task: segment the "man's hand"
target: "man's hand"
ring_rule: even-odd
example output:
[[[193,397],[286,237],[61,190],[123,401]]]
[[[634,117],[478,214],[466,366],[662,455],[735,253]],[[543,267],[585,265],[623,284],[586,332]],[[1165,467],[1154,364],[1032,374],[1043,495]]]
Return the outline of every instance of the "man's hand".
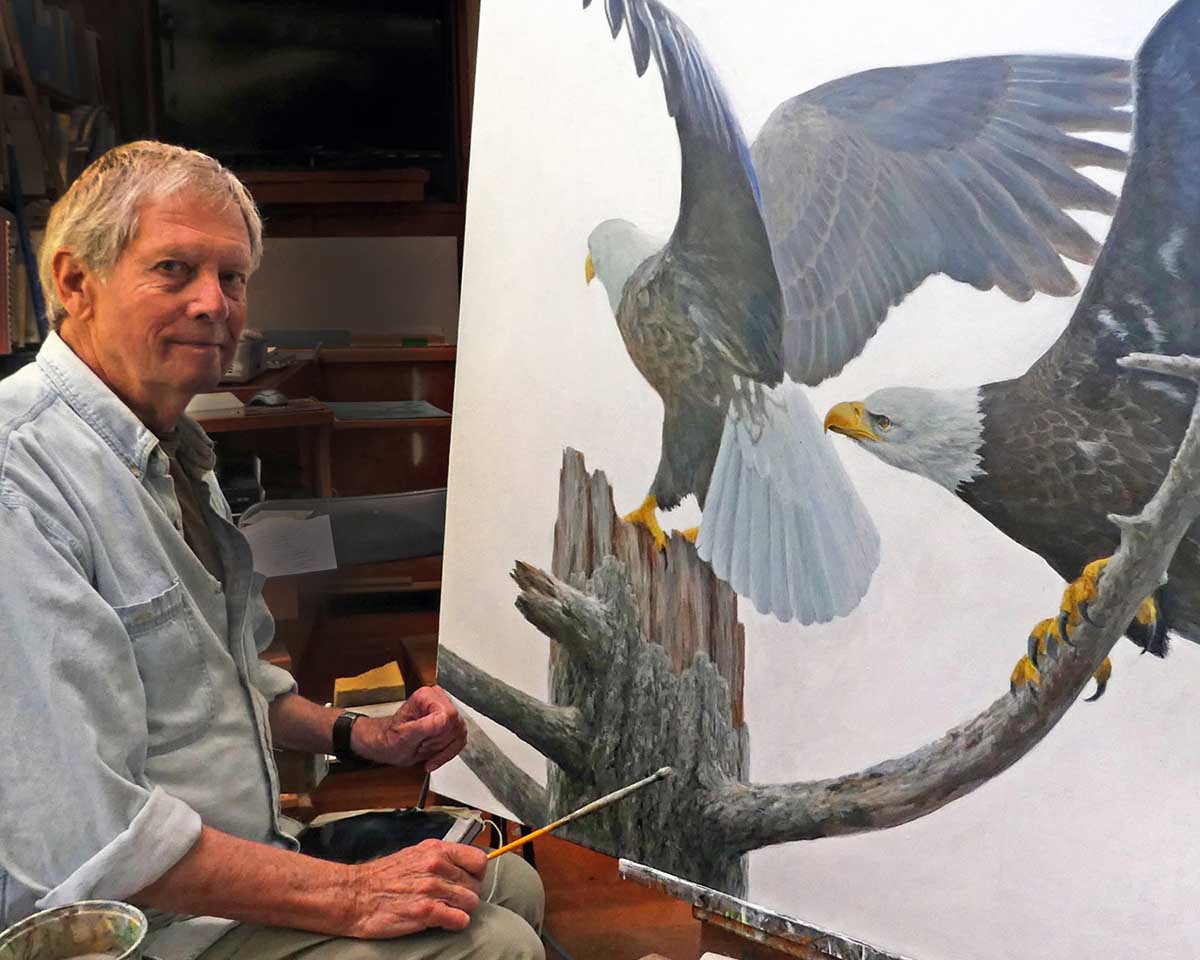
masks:
[[[477,847],[434,840],[428,840],[388,856],[352,867],[350,890],[354,905],[352,925],[347,935],[365,939],[393,938],[435,927],[458,931],[465,928],[480,901],[479,893],[487,862],[485,852]]]
[[[352,732],[352,746],[356,754],[372,761],[399,766],[421,766],[427,771],[435,770],[458,754],[466,743],[466,725],[454,706],[440,686],[418,687],[394,715],[384,718],[362,718],[355,722]]]

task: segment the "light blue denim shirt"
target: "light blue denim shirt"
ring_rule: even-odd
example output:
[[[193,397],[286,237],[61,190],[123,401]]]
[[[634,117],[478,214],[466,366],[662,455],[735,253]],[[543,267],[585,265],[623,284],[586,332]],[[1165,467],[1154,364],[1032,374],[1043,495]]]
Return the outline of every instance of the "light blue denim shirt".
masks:
[[[234,526],[212,471],[212,444],[194,420],[180,418],[180,459],[186,471],[206,481],[211,496],[202,509],[216,539],[226,573],[224,589],[187,546],[167,458],[156,437],[54,333],[33,363],[0,383],[0,728],[0,929],[36,910],[86,898],[126,898],[159,877],[191,848],[204,824],[253,841],[294,847],[280,810],[267,715],[269,700],[295,688],[291,675],[258,659],[274,632],[247,544]],[[223,925],[210,924],[207,942],[223,931]]]

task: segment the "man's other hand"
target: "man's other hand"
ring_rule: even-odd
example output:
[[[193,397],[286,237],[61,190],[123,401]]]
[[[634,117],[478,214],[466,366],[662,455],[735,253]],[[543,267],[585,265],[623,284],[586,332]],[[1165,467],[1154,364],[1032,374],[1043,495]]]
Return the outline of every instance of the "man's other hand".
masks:
[[[487,862],[485,851],[477,847],[434,840],[428,840],[388,856],[352,867],[348,896],[353,907],[348,935],[364,939],[384,939],[398,937],[430,928],[462,930],[469,924],[471,914],[480,904],[479,893]]]
[[[418,687],[391,717],[359,719],[352,729],[352,746],[356,754],[372,761],[399,766],[420,766],[427,771],[433,771],[457,755],[466,743],[466,726],[454,705],[439,686]]]

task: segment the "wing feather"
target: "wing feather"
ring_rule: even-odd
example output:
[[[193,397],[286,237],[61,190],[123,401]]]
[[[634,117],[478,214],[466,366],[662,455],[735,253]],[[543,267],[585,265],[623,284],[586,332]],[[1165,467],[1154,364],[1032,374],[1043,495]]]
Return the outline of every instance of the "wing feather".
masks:
[[[879,561],[879,537],[868,511],[857,494],[802,389],[786,381],[771,392],[767,421],[757,430],[731,413],[725,420],[721,446],[703,514],[696,550],[741,595],[750,598],[760,612],[803,623],[825,622],[852,612],[866,592]]]
[[[1118,368],[1116,358],[1137,351],[1165,354],[1200,354],[1200,182],[1195,175],[1195,158],[1200,155],[1200,29],[1200,0],[1184,0],[1169,11],[1147,38],[1137,58],[1134,138],[1128,173],[1107,240],[1068,327],[1053,347],[1020,380],[1037,391],[1048,385],[1073,392],[1081,404],[1112,404],[1117,383],[1139,392],[1148,414],[1174,402],[1177,411],[1189,409],[1194,389],[1180,380],[1174,392],[1156,391],[1153,379]]]
[[[929,276],[939,272],[983,290],[997,287],[1013,299],[1029,299],[1036,291],[1064,297],[1077,287],[1062,258],[1091,263],[1100,247],[1065,210],[1113,211],[1116,198],[1075,168],[1089,164],[1120,170],[1127,159],[1122,151],[1073,132],[1129,130],[1129,63],[1116,59],[1066,56],[1000,56],[868,71],[831,82],[779,105],[751,148],[762,191],[762,209],[784,298],[784,365],[792,378],[813,385],[838,372],[862,350],[890,310]],[[844,296],[862,285],[868,295]]]
[[[1033,222],[1034,229],[1047,240],[1052,248],[1079,262],[1094,260],[1101,246],[1082,226],[1053,203],[1039,185],[1022,176],[1020,172],[1004,154],[987,143],[981,143],[976,160],[991,178],[1011,196],[1023,214]]]
[[[668,113],[675,120],[681,152],[681,194],[678,221],[656,269],[662,274],[699,269],[709,288],[722,290],[721,309],[704,310],[699,317],[708,324],[702,334],[720,357],[730,357],[735,370],[763,383],[777,384],[782,376],[782,299],[769,241],[759,206],[759,185],[747,142],[718,76],[689,27],[658,0],[605,0],[604,7],[613,38],[625,27],[637,73],[642,74],[652,57],[658,68]],[[677,282],[685,286],[692,278],[680,276]]]

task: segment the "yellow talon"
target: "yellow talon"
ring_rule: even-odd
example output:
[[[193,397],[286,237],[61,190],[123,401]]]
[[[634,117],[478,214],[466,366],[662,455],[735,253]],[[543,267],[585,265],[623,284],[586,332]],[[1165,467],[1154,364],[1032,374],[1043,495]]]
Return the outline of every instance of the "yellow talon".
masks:
[[[1029,637],[1027,657],[1035,667],[1039,665],[1043,657],[1056,655],[1058,645],[1063,643],[1058,620],[1054,618],[1048,618],[1039,622],[1034,628]]]
[[[1014,668],[1009,687],[1014,692],[1022,685],[1039,683],[1039,669],[1045,669],[1046,658],[1055,656],[1059,644],[1070,644],[1071,632],[1084,620],[1089,620],[1087,607],[1098,597],[1100,581],[1109,559],[1100,559],[1086,565],[1078,579],[1068,585],[1063,594],[1058,618],[1041,620],[1029,635],[1027,656]],[[1112,674],[1111,660],[1106,658],[1094,674],[1097,687],[1095,693],[1086,699],[1091,702],[1099,699],[1104,693]],[[1153,628],[1158,618],[1157,606],[1152,598],[1147,598],[1140,606],[1137,619],[1140,624]]]
[[[1158,621],[1158,612],[1157,605],[1153,597],[1147,597],[1140,605],[1136,616],[1137,622],[1143,626],[1151,627]]]
[[[679,532],[682,537],[695,544],[699,533],[699,528],[698,526],[679,531]]]
[[[626,522],[645,527],[653,536],[657,549],[662,550],[666,545],[666,537],[659,524],[656,513],[657,509],[657,501],[653,495],[648,495],[638,509],[626,515],[622,519]]]
[[[1093,675],[1097,685],[1097,689],[1092,696],[1085,698],[1087,702],[1093,702],[1099,699],[1104,693],[1108,682],[1111,677],[1112,671],[1111,659],[1106,657],[1102,664]]]
[[[1087,606],[1098,597],[1098,585],[1109,559],[1105,558],[1087,564],[1078,579],[1069,584],[1062,596],[1058,623],[1060,635],[1065,642],[1070,642],[1070,634],[1084,619],[1088,619]]]
[[[1040,673],[1028,656],[1024,656],[1016,664],[1010,678],[1010,691],[1015,694],[1021,688],[1027,685],[1036,692],[1036,688],[1040,681]]]

